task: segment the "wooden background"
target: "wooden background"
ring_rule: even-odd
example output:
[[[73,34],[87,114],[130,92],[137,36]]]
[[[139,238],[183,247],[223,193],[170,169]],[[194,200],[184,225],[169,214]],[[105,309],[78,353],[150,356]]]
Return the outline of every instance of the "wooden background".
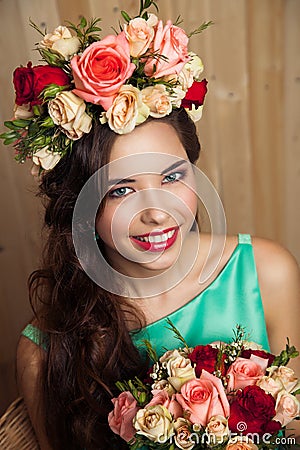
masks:
[[[175,20],[179,13],[184,19],[184,29],[191,31],[204,21],[213,20],[214,26],[202,34],[191,39],[190,49],[201,55],[205,65],[205,75],[209,83],[209,92],[199,130],[203,149],[200,166],[210,178],[221,196],[226,212],[229,233],[245,232],[277,240],[285,246],[300,260],[299,222],[300,174],[299,138],[300,128],[300,0],[158,0],[161,18]],[[27,295],[26,281],[29,274],[38,264],[41,235],[42,209],[34,194],[36,185],[30,174],[30,165],[17,165],[13,160],[13,150],[1,145],[0,158],[0,206],[1,210],[0,243],[0,413],[17,394],[14,378],[14,365],[15,349],[20,331],[31,315]],[[38,60],[37,52],[32,51],[35,42],[39,41],[39,35],[28,25],[30,16],[34,22],[50,31],[65,20],[78,21],[81,15],[88,17],[102,17],[103,36],[111,32],[110,26],[118,26],[119,10],[124,9],[130,14],[137,14],[138,0],[0,0],[1,31],[0,36],[0,120],[11,119],[14,97],[11,80],[13,70],[21,64],[25,66],[30,59],[35,65]]]

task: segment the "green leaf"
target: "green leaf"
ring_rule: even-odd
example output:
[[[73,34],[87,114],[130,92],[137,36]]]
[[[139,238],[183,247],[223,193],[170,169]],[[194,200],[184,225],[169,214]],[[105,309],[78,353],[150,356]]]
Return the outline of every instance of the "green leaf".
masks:
[[[124,11],[122,9],[121,14],[122,16],[127,23],[129,23],[131,19],[129,15]]]
[[[167,317],[166,322],[167,322],[169,326],[166,326],[166,328],[172,331],[173,331],[174,334],[176,339],[177,339],[182,343],[183,343],[186,348],[188,349],[189,347],[187,343],[179,331],[174,325],[170,319],[168,318]]]
[[[3,145],[9,145],[13,144],[16,140],[16,137],[12,137],[8,139],[5,139],[3,143],[5,144]]]
[[[87,19],[86,21],[85,17],[82,17],[80,21],[80,25],[78,25],[82,28],[85,28],[87,25]]]
[[[16,119],[12,121],[13,125],[14,125],[19,128],[23,128],[29,125],[31,121],[32,120],[22,119]]]
[[[189,38],[194,35],[197,34],[199,34],[205,30],[205,29],[214,24],[212,21],[208,21],[210,22],[205,22],[201,24],[198,28],[189,33],[188,36]]]

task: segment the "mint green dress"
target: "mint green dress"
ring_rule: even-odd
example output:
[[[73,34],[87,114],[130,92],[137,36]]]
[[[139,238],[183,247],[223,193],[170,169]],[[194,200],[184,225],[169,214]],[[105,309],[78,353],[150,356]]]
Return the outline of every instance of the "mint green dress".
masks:
[[[250,340],[260,344],[265,350],[269,350],[269,345],[262,302],[257,275],[251,239],[250,235],[240,234],[238,238],[238,243],[229,260],[215,280],[203,291],[183,306],[167,316],[180,332],[190,347],[200,344],[205,344],[220,340],[225,342],[230,340],[233,335],[233,331],[238,323],[245,328]],[[172,349],[178,347],[178,341],[167,328],[166,317],[146,326],[140,333],[132,333],[132,338],[142,355],[145,355],[143,340],[148,338],[160,357],[166,349]],[[43,335],[37,328],[29,323],[21,333],[41,347],[47,348],[47,336]]]
[[[190,347],[220,340],[225,342],[231,340],[236,324],[242,325],[250,335],[249,339],[261,345],[265,350],[269,350],[269,345],[261,296],[258,281],[252,245],[250,236],[240,234],[237,245],[226,265],[214,281],[202,292],[182,307],[167,316],[180,332]],[[142,339],[149,339],[159,357],[167,350],[179,347],[179,342],[167,328],[166,318],[163,318],[147,326],[138,333],[132,333],[132,339],[142,355],[146,355]],[[30,324],[23,330],[22,334],[32,341],[46,350],[48,345],[47,338],[39,329]]]

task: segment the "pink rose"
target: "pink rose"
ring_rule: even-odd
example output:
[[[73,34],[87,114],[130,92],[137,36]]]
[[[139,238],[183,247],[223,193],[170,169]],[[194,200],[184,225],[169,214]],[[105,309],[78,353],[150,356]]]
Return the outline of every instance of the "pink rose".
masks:
[[[166,407],[171,414],[172,414],[175,419],[182,416],[183,413],[182,408],[178,402],[177,402],[175,394],[173,394],[170,398],[166,390],[154,390],[152,391],[153,397],[147,406],[151,406],[160,405]]]
[[[130,392],[123,392],[116,398],[112,399],[114,406],[114,410],[109,413],[108,418],[108,423],[113,432],[120,435],[121,438],[128,442],[133,438],[136,432],[133,426],[133,420],[138,410],[137,403],[133,396]]]
[[[176,398],[191,422],[206,426],[212,416],[221,415],[225,417],[229,416],[229,405],[221,380],[213,375],[203,370],[200,378],[191,380],[187,382],[182,386],[180,394],[176,394]]]
[[[130,60],[129,45],[124,33],[122,32],[116,36],[110,35],[106,36],[103,40],[93,43],[83,52],[81,56],[76,55],[72,58],[71,63],[74,79],[76,89],[72,90],[76,95],[88,102],[99,104],[106,110],[110,107],[116,94],[120,88],[133,73],[135,66]]]
[[[257,356],[251,355],[250,359],[238,357],[235,361],[230,367],[227,373],[228,382],[227,387],[227,392],[234,391],[232,390],[242,389],[247,386],[256,384],[258,380],[264,376],[268,361],[267,359],[261,358]]]
[[[138,17],[131,20],[128,25],[125,23],[124,28],[125,34],[130,46],[130,54],[134,57],[138,57],[145,53],[149,47],[154,37],[154,29],[151,23],[151,19],[149,25],[149,21],[139,17]],[[152,19],[152,17],[149,18]]]
[[[189,58],[187,44],[188,46],[188,38],[184,30],[178,27],[174,26],[170,20],[168,20],[164,28],[162,21],[159,21],[157,26],[155,35],[151,50],[159,55],[163,55],[166,58],[148,58],[146,62],[144,71],[147,76],[153,76],[157,78],[172,74],[178,74],[182,69]]]

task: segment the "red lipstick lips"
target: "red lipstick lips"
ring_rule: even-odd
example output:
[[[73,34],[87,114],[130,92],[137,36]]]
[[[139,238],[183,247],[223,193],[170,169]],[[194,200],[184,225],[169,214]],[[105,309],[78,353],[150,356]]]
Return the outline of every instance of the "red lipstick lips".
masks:
[[[137,245],[141,248],[146,251],[157,252],[165,251],[173,245],[176,240],[179,230],[179,226],[174,227],[159,231],[153,231],[153,232],[137,236],[131,236],[130,239]]]

